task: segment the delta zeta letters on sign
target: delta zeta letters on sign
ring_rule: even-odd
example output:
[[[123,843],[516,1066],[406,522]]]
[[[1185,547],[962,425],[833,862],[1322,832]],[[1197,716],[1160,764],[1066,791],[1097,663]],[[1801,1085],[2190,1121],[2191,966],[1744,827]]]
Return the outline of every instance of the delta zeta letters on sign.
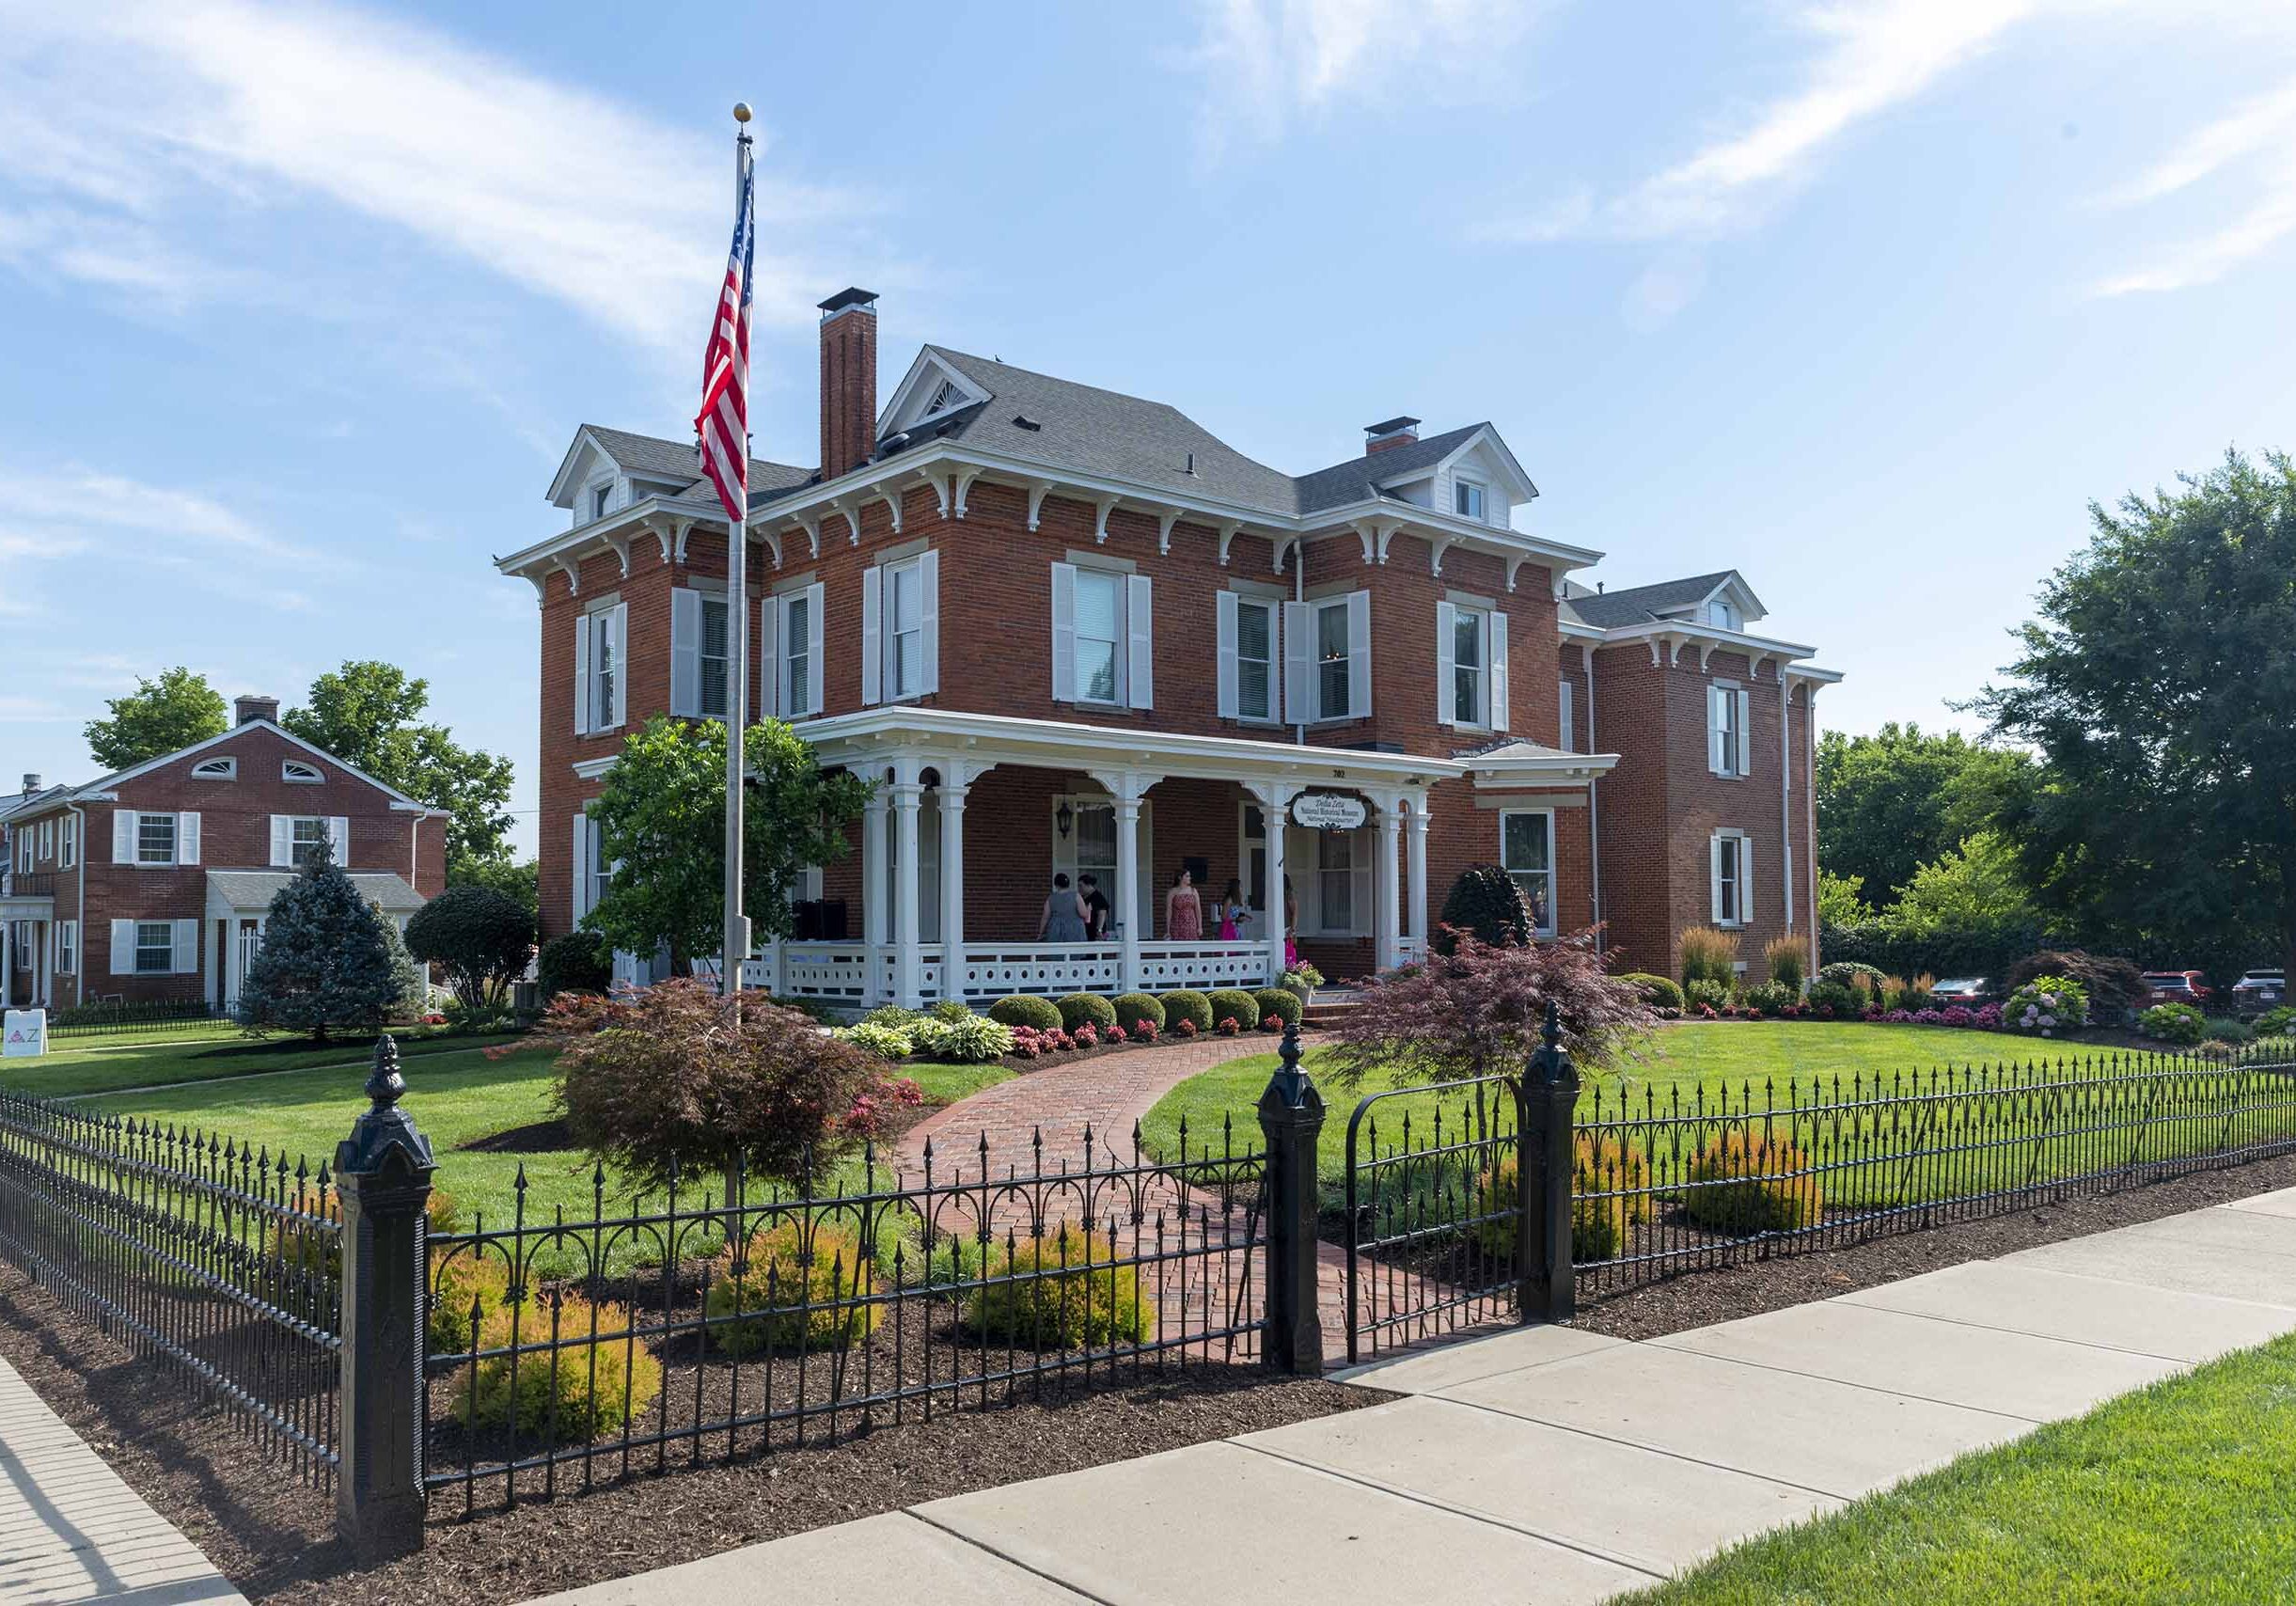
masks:
[[[8,1010],[0,1020],[0,1057],[43,1057],[46,1050],[47,1012],[43,1009]]]

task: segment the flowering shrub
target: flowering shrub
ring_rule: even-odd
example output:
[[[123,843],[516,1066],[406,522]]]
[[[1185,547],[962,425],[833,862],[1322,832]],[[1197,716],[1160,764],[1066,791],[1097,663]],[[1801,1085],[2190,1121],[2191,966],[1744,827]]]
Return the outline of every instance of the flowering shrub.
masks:
[[[2139,1026],[2144,1034],[2158,1041],[2181,1046],[2199,1044],[2209,1034],[2207,1020],[2200,1011],[2190,1005],[2171,1002],[2146,1009],[2139,1017]]]
[[[1084,1048],[1097,1047],[1100,1041],[1100,1034],[1094,1024],[1088,1020],[1075,1028],[1068,1035],[1074,1047]],[[1108,1029],[1112,1032],[1122,1030],[1112,1025]]]
[[[888,1116],[895,1108],[916,1108],[923,1103],[921,1089],[913,1079],[902,1078],[864,1093],[857,1098],[842,1119],[843,1130],[852,1137],[864,1140],[882,1136],[888,1129]]]
[[[1912,1022],[1914,1018],[1913,1013],[1901,1007],[1886,1011],[1881,1018],[1891,1023],[1904,1024]]]
[[[1154,1043],[1160,1034],[1156,1021],[1143,1017],[1134,1025],[1131,1035],[1134,1041],[1144,1044]]]
[[[2083,1026],[2087,1021],[2088,1000],[2086,990],[2075,979],[2060,976],[2039,976],[2015,991],[2001,1011],[2003,1021],[2012,1030],[2052,1035],[2057,1031]]]
[[[443,1014],[434,1011],[424,1014],[421,1017],[421,1024],[428,1026],[442,1026],[447,1024],[447,1016]]]
[[[1976,1011],[1973,1025],[1980,1030],[1999,1030],[2003,1024],[2003,1012],[2000,1004],[1987,1003]]]
[[[1187,1037],[1192,1037],[1198,1034],[1198,1027],[1193,1018],[1183,1016],[1178,1023],[1177,1029],[1180,1035]]]
[[[1263,1016],[1258,1029],[1268,1033],[1281,1033],[1284,1029],[1284,1022],[1280,1016],[1271,1013]]]
[[[1955,1004],[1936,1013],[1940,1023],[1947,1027],[1967,1028],[1974,1024],[1975,1017],[1974,1013],[1963,1005]]]
[[[1241,1029],[1237,1018],[1232,1015],[1220,1018],[1215,1030],[1222,1036],[1234,1036],[1238,1034]]]
[[[1129,1041],[1129,1035],[1121,1022],[1109,1029],[1105,1035],[1106,1041],[1111,1044],[1122,1044]]]
[[[1718,1012],[1712,1002],[1701,1002],[1695,1006],[1699,1017],[1706,1020],[1712,1020],[1718,1018]]]

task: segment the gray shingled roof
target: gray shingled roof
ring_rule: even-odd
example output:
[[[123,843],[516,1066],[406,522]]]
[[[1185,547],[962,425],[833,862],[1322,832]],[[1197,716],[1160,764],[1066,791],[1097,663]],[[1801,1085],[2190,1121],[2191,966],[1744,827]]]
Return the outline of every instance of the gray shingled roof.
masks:
[[[1311,512],[1361,501],[1379,495],[1378,483],[1421,469],[1431,469],[1486,424],[1477,423],[1374,453],[1367,453],[1301,477],[1297,480],[1299,512]]]
[[[1570,597],[1563,603],[1563,613],[1595,628],[1612,629],[1650,622],[1665,611],[1694,606],[1736,575],[1735,571],[1721,572],[1637,587]]]
[[[676,481],[685,488],[682,495],[716,495],[707,480],[698,476],[696,449],[691,441],[680,442],[586,423],[583,427],[621,468],[637,475]],[[811,470],[753,458],[749,461],[751,491],[777,493],[803,485],[813,478]]]
[[[297,878],[297,871],[238,871],[210,870],[206,881],[232,909],[267,908],[277,892]],[[351,872],[350,878],[364,900],[378,905],[387,914],[412,913],[422,908],[428,901],[397,874]]]

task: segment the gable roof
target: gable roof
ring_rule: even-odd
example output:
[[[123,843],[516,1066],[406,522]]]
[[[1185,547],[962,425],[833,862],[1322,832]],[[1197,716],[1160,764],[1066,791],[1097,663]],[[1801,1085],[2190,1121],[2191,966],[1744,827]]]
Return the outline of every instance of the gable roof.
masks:
[[[1489,424],[1477,423],[1377,452],[1359,456],[1300,477],[1297,481],[1299,512],[1309,512],[1367,500],[1380,495],[1381,484],[1417,472],[1431,471]]]
[[[1593,592],[1565,598],[1561,605],[1564,616],[1596,628],[1612,629],[1650,622],[1668,611],[1699,605],[1730,581],[1738,579],[1736,570],[1731,570],[1597,593]]]
[[[694,444],[590,424],[580,425],[550,489],[555,500],[583,444],[590,443],[626,474],[672,482],[681,486],[680,496],[704,495],[715,500],[716,491],[700,474],[697,451]],[[749,461],[751,493],[778,494],[811,481],[814,471],[754,458]]]
[[[239,723],[213,736],[105,775],[85,784],[53,787],[28,801],[43,809],[55,803],[82,800],[105,793],[121,783],[229,741],[252,730],[262,730],[343,771],[346,775],[379,791],[405,809],[442,818],[450,811],[425,805],[289,731],[273,720],[260,718]],[[27,804],[0,809],[0,820],[28,811]]]

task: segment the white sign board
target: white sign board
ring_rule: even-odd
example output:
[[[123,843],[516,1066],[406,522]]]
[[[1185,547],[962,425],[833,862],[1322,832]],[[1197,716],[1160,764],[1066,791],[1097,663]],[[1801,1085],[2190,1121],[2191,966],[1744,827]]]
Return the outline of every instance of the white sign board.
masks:
[[[1301,795],[1292,804],[1292,817],[1295,823],[1304,827],[1328,830],[1350,830],[1363,826],[1367,816],[1366,806],[1360,798],[1328,792],[1312,792]]]
[[[47,1013],[45,1009],[10,1010],[0,1017],[0,1033],[4,1033],[4,1039],[0,1039],[0,1057],[43,1057],[47,1047]]]

